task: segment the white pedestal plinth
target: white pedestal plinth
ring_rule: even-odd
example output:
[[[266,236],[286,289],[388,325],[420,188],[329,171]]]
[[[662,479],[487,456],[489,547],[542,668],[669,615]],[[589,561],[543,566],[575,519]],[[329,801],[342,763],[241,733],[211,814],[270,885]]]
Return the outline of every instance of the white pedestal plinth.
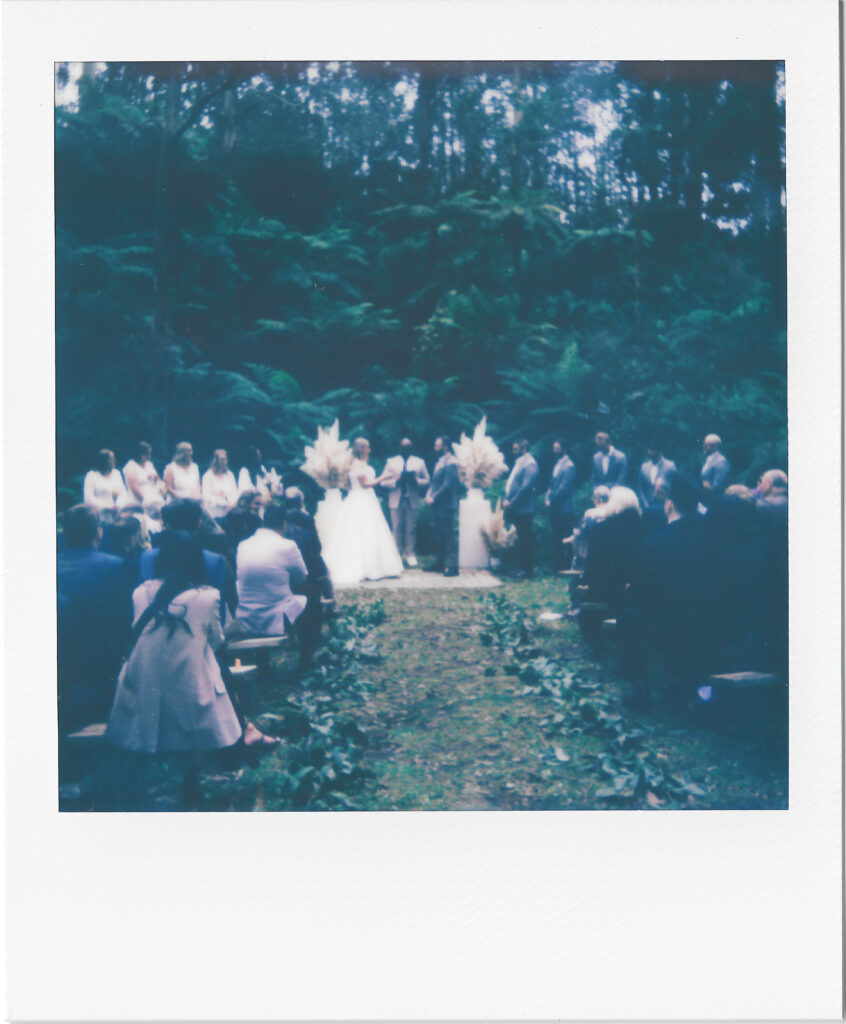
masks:
[[[490,503],[485,499],[482,489],[471,488],[466,498],[459,502],[459,567],[463,569],[471,569],[488,568],[489,558],[480,527],[492,513]]]
[[[333,533],[343,499],[340,489],[333,488],[326,490],[324,499],[318,503],[315,514],[315,524],[322,548],[326,548]]]

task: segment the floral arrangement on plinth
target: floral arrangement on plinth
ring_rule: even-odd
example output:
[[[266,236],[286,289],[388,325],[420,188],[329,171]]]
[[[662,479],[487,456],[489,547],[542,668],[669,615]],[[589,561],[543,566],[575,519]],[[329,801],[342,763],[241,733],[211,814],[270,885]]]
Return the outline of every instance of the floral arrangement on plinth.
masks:
[[[331,427],[325,428],[318,427],[318,436],[313,445],[305,447],[305,461],[300,468],[324,489],[342,488],[349,489],[349,472],[353,459],[353,454],[348,441],[339,439],[339,422],[336,418]]]
[[[460,479],[467,488],[479,488],[484,490],[508,470],[503,455],[495,443],[486,433],[486,417],[483,416],[470,438],[462,432],[460,441],[453,444],[453,450],[457,460]]]
[[[506,527],[502,505],[502,500],[498,499],[495,508],[487,520],[479,526],[489,555],[497,555],[513,547],[517,539],[517,532],[515,527]]]

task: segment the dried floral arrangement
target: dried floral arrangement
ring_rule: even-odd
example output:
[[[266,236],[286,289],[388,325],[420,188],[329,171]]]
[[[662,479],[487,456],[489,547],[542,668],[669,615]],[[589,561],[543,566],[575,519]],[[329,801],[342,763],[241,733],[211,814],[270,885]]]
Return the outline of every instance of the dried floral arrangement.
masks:
[[[457,460],[460,479],[466,487],[485,489],[508,470],[503,455],[495,443],[486,433],[486,417],[483,416],[470,438],[462,432],[460,441],[453,444],[453,450]]]
[[[490,555],[497,555],[513,547],[517,539],[517,532],[515,527],[506,527],[502,505],[502,500],[498,499],[495,507],[489,518],[479,526],[487,549]]]
[[[305,447],[305,461],[300,468],[324,489],[340,488],[349,489],[349,472],[353,459],[353,454],[348,441],[339,439],[339,422],[336,418],[331,427],[325,428],[318,427],[318,436],[313,445]]]

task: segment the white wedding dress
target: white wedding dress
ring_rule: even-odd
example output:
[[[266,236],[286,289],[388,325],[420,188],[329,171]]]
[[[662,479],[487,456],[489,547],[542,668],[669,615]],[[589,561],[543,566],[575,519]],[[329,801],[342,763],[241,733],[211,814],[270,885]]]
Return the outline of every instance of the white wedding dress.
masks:
[[[335,586],[352,586],[364,580],[374,580],[400,576],[403,571],[402,561],[374,489],[362,482],[375,480],[375,470],[362,460],[355,460],[350,469],[350,491],[339,508],[331,536],[323,554]]]

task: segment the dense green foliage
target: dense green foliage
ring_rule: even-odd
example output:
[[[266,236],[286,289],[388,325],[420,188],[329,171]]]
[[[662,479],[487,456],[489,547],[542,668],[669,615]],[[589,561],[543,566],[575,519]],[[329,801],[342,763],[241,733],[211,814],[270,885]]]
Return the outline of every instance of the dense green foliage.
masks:
[[[316,426],[339,416],[345,436],[369,435],[378,461],[405,431],[428,443],[435,431],[470,429],[483,411],[500,443],[524,432],[539,448],[558,432],[571,436],[583,466],[593,430],[604,426],[634,459],[656,433],[681,466],[695,467],[703,434],[717,430],[741,480],[786,460],[786,305],[782,71],[776,63],[556,63],[428,64],[427,63],[113,64],[59,69],[56,120],[56,300],[58,477],[64,500],[79,499],[79,477],[102,446],[116,448],[120,465],[140,437],[152,440],[159,465],[179,439],[191,440],[202,463],[216,446],[228,447],[236,465],[250,442],[287,467],[296,465]]]

